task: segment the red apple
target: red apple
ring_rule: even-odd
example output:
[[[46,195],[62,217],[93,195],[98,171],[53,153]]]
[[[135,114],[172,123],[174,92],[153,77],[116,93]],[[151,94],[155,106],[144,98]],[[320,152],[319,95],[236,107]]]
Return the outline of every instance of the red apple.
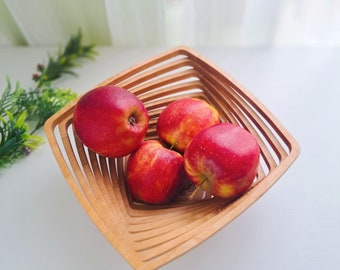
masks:
[[[220,122],[220,119],[217,110],[205,101],[197,98],[183,98],[170,103],[161,113],[157,121],[157,133],[159,138],[176,150],[183,153],[187,145],[198,132],[204,129]]]
[[[186,148],[184,155],[184,164],[185,170],[189,178],[193,183],[215,196],[225,198],[230,198],[238,196],[247,190],[253,182],[256,176],[259,164],[260,152],[259,144],[254,136],[244,128],[230,123],[221,123],[204,130],[195,136]]]
[[[90,149],[100,155],[108,157],[120,157],[128,154],[141,144],[145,137],[148,127],[148,113],[142,102],[133,94],[122,88],[108,85],[96,88],[88,92],[80,98],[75,107],[73,122],[75,133],[79,137],[80,141]]]
[[[146,140],[136,150],[132,152],[128,159],[126,171],[127,175],[127,184],[132,196],[138,201],[142,201],[151,204],[164,204],[173,200],[179,192],[183,185],[185,177],[183,162],[183,156],[175,151],[166,148],[157,140]]]

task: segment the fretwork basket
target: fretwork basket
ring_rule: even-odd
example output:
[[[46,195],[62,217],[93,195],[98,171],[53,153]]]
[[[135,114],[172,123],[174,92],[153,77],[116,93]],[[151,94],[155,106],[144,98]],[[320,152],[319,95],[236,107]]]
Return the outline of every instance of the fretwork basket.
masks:
[[[182,255],[218,231],[233,220],[264,194],[292,164],[299,154],[299,145],[281,123],[249,92],[227,74],[189,48],[185,47],[177,47],[134,66],[106,80],[98,85],[118,85],[127,89],[139,97],[148,109],[150,120],[147,138],[156,138],[155,130],[157,118],[164,107],[172,101],[184,97],[198,97],[211,103],[220,113],[222,120],[241,125],[255,135],[261,147],[261,160],[258,174],[251,188],[243,195],[232,201],[213,198],[206,198],[191,200],[181,199],[164,206],[149,206],[134,202],[125,186],[125,166],[127,158],[110,159],[101,157],[90,151],[77,140],[72,129],[73,110],[77,100],[71,103],[51,117],[45,124],[45,131],[53,153],[67,182],[82,206],[94,223],[111,244],[128,262],[134,269],[155,269]]]

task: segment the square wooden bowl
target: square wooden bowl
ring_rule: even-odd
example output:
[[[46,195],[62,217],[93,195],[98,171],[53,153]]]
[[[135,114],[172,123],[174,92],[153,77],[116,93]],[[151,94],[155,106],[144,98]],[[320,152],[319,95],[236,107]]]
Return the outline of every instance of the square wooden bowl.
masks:
[[[88,150],[74,135],[72,126],[73,112],[77,99],[52,116],[45,124],[45,131],[54,155],[67,182],[82,206],[95,224],[107,239],[134,269],[156,269],[188,251],[221,229],[244,211],[269,189],[290,166],[299,155],[299,144],[270,112],[260,102],[235,80],[192,50],[186,47],[178,47],[134,66],[110,78],[98,85],[117,85],[125,88],[139,97],[148,109],[150,120],[147,138],[156,138],[156,123],[159,115],[166,105],[177,99],[185,97],[197,97],[208,101],[219,111],[222,121],[231,122],[242,126],[256,136],[261,148],[261,159],[258,174],[251,188],[237,199],[230,201],[210,197],[190,201],[182,198],[163,206],[151,206],[134,202],[125,186],[125,168],[127,157],[112,159],[102,157]]]

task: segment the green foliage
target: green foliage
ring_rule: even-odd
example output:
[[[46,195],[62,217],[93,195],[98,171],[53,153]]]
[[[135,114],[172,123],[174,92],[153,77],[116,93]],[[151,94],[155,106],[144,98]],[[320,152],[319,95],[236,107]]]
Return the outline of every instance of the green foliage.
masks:
[[[11,83],[8,77],[7,80],[7,86],[2,95],[0,101],[0,115],[1,117],[5,117],[7,115],[7,111],[11,112],[12,115],[17,115],[19,114],[25,109],[21,106],[25,99],[25,90],[19,86],[19,83],[17,83],[14,90],[12,90]]]
[[[12,164],[17,160],[27,155],[44,141],[42,137],[32,134],[43,126],[47,119],[72,100],[78,95],[69,89],[61,89],[52,86],[51,82],[66,74],[76,75],[72,69],[80,64],[81,60],[86,58],[93,59],[96,53],[94,50],[94,45],[82,45],[82,36],[80,30],[77,35],[71,37],[64,49],[60,49],[55,57],[49,55],[46,67],[40,64],[37,65],[37,73],[33,74],[33,79],[36,83],[36,87],[28,90],[22,89],[18,81],[13,89],[9,78],[7,78],[7,86],[2,95],[0,101],[0,168],[7,167]],[[34,125],[33,131],[29,130],[28,122]]]
[[[33,133],[38,129],[43,126],[46,120],[71,101],[77,97],[77,94],[68,89],[63,89],[47,86],[44,88],[39,88],[27,93],[26,101],[27,99],[26,107],[28,114],[27,120],[35,123],[35,127],[32,133]]]
[[[96,54],[94,49],[94,45],[82,45],[81,41],[82,39],[82,34],[80,30],[77,35],[71,37],[69,41],[66,45],[64,49],[60,48],[56,56],[57,57],[49,56],[49,60],[47,65],[45,66],[41,64],[37,64],[37,73],[33,74],[33,79],[37,82],[39,87],[59,78],[64,74],[77,75],[71,70],[79,65],[80,60],[87,58],[92,60]]]
[[[7,167],[13,163],[18,159],[28,155],[30,151],[34,149],[43,143],[43,139],[39,136],[28,134],[28,126],[25,122],[26,118],[26,113],[25,111],[20,114],[16,117],[8,111],[6,111],[6,117],[1,116],[0,119],[0,168]]]

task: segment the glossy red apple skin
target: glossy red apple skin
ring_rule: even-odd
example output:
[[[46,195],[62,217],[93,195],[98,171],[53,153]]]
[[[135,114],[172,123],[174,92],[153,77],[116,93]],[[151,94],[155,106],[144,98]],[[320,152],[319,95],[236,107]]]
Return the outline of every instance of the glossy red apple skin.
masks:
[[[245,192],[252,184],[256,176],[258,168],[260,156],[260,150],[259,145],[255,137],[242,127],[229,123],[221,123],[200,132],[189,144],[184,154],[184,165],[188,178],[195,184],[216,197],[227,198],[233,198]]]
[[[75,107],[73,121],[74,130],[80,141],[90,149],[100,155],[107,157],[121,157],[127,155],[140,145],[144,139],[146,135],[148,127],[148,114],[144,105],[135,95],[120,87],[108,85],[96,88],[86,93],[80,98]]]
[[[179,152],[183,153],[187,145],[196,134],[207,127],[214,125],[220,122],[219,113],[215,108],[205,101],[197,98],[182,98],[170,103],[161,113],[157,121],[157,133],[159,138]]]
[[[175,151],[166,148],[157,140],[146,140],[128,157],[126,172],[127,174],[127,184],[132,196],[135,200],[144,202],[150,204],[165,204],[171,202],[179,193],[184,183],[185,175],[183,163],[183,156]]]

